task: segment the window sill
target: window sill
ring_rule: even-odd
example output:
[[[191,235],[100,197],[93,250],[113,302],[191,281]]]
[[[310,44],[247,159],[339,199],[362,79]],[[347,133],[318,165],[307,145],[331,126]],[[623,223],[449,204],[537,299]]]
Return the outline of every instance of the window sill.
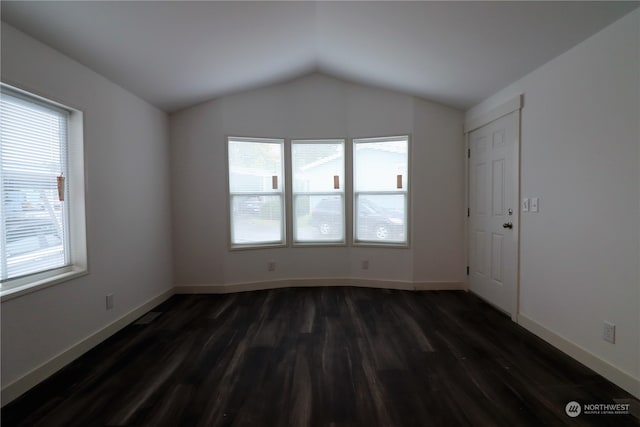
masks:
[[[3,290],[0,290],[0,302],[3,303],[10,300],[65,282],[88,274],[88,269],[71,269],[73,270],[61,272],[45,278],[37,280]]]
[[[263,244],[231,245],[228,250],[232,252],[237,251],[255,250],[266,249],[274,249],[287,248],[288,244],[278,243],[276,244]]]
[[[347,247],[347,243],[343,241],[332,242],[331,241],[327,242],[294,242],[291,247],[298,248],[326,248]]]
[[[355,247],[377,248],[404,249],[410,249],[410,245],[407,243],[398,242],[400,243],[388,243],[366,242],[354,242],[352,246]]]

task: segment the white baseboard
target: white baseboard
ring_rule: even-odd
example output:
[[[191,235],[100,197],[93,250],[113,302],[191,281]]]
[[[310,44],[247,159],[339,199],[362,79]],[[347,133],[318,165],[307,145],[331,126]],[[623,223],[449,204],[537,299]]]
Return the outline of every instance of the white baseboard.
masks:
[[[176,294],[219,294],[263,290],[279,288],[296,287],[347,286],[417,291],[432,290],[466,290],[464,282],[423,282],[379,280],[359,278],[295,278],[291,279],[224,284],[178,285],[174,288]]]
[[[2,388],[1,393],[3,406],[12,401],[68,364],[105,340],[155,307],[169,298],[174,294],[174,289],[171,288],[141,305],[113,322],[40,365],[16,380]]]
[[[562,336],[548,329],[532,319],[523,314],[518,314],[518,323],[526,329],[549,343],[560,350],[601,375],[636,397],[640,399],[640,379],[634,377],[630,374],[619,369],[585,349]]]

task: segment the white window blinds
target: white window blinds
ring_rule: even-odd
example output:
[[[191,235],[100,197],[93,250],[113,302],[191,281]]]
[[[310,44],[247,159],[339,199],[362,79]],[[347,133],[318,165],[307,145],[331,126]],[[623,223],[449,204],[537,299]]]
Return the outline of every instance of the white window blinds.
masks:
[[[293,191],[293,220],[294,242],[299,243],[344,243],[345,239],[344,164],[345,160],[344,151],[344,140],[293,140],[291,143],[292,161]]]
[[[408,151],[409,145],[408,136],[397,136],[399,137],[353,139],[354,173],[354,219],[355,223],[354,232],[354,241],[358,243],[393,244],[407,244],[408,230],[407,226],[408,210]]]
[[[231,246],[236,247],[246,247],[285,244],[284,189],[284,140],[252,138],[244,138],[228,137],[228,161],[231,229]]]
[[[6,280],[67,266],[70,262],[68,231],[69,227],[68,209],[69,197],[60,197],[58,182],[62,183],[64,193],[68,193],[67,164],[67,130],[69,113],[65,110],[35,98],[8,90],[3,88],[0,98],[0,225],[1,232],[0,245],[0,280]]]

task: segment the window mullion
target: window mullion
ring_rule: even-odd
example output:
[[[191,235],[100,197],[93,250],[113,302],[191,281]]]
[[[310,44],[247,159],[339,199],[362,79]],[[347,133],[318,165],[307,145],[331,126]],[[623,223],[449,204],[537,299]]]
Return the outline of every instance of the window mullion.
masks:
[[[7,229],[5,219],[6,219],[4,201],[4,175],[3,152],[1,144],[0,147],[0,218],[3,218],[0,222],[0,280],[5,280],[8,274],[7,265],[7,256],[6,245]]]
[[[283,149],[282,158],[282,175],[283,179],[282,210],[281,232],[283,244],[288,245],[292,243],[294,234],[292,221],[294,217],[293,210],[292,196],[293,184],[285,185],[285,183],[292,183],[292,169],[291,140],[285,140],[282,144]]]

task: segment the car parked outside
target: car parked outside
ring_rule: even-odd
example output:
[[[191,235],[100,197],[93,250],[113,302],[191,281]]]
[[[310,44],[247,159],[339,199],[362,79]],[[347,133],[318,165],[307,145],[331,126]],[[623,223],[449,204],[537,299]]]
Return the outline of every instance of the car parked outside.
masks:
[[[382,207],[364,197],[358,197],[357,216],[357,227],[356,240],[367,241],[403,241],[405,237],[405,227],[402,213]],[[311,211],[311,225],[317,228],[318,232],[323,236],[340,234],[342,228],[343,208],[341,199],[337,197],[322,199]]]

